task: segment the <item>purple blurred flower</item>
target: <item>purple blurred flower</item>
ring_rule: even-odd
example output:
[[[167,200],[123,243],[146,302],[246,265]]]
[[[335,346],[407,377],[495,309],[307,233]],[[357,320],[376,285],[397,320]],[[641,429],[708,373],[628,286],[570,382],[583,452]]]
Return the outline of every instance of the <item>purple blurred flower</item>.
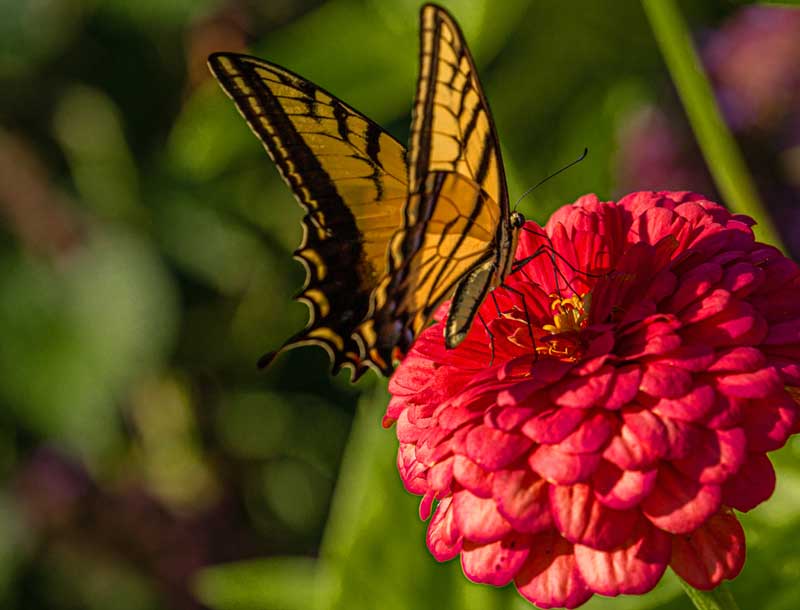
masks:
[[[703,50],[704,62],[714,85],[726,119],[735,131],[760,130],[776,130],[791,115],[797,115],[800,102],[800,10],[754,6],[742,9],[716,33],[708,38]]]

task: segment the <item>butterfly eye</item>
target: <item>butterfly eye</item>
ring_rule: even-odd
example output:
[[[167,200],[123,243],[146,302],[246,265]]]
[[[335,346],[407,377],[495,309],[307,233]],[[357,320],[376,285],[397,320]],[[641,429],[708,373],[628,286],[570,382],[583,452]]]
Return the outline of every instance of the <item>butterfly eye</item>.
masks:
[[[511,226],[516,229],[521,228],[525,223],[525,219],[524,215],[518,212],[512,212],[510,219]]]

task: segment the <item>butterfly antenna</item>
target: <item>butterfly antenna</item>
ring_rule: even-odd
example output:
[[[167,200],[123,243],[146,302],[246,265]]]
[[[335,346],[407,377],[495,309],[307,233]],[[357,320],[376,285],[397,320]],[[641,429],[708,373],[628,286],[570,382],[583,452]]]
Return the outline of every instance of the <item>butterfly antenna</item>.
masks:
[[[583,153],[576,159],[543,179],[534,185],[528,188],[518,199],[512,208],[515,210],[521,201],[531,192],[543,184],[566,170],[580,162],[588,155],[588,148],[584,148]]]

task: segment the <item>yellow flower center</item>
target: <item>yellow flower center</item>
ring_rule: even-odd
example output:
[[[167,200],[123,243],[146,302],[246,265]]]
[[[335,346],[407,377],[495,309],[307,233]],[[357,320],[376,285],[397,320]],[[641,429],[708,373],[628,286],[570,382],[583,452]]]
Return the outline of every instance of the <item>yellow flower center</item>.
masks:
[[[543,338],[544,345],[536,346],[536,351],[540,354],[571,361],[576,361],[580,357],[581,345],[576,335],[588,326],[588,317],[591,304],[591,292],[562,299],[558,294],[551,294],[551,309],[553,313],[553,324],[544,324],[541,329],[553,336]]]
[[[555,334],[572,331],[579,331],[585,328],[588,322],[588,317],[591,301],[591,293],[586,293],[580,296],[574,295],[568,298],[561,298],[557,295],[553,294],[550,295],[552,299],[551,306],[553,313],[554,324],[549,324],[543,325],[542,329],[552,334]]]

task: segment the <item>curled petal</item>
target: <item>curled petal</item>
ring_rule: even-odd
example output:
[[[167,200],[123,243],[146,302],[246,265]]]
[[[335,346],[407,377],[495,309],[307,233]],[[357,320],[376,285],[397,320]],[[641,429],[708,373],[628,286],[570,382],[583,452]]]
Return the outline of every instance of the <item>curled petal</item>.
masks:
[[[623,471],[610,462],[602,461],[594,475],[593,480],[594,493],[599,501],[610,508],[621,510],[629,509],[637,505],[650,493],[655,483],[658,471],[654,469],[643,471],[627,470]]]
[[[722,284],[724,288],[740,298],[748,296],[763,285],[765,277],[764,271],[748,262],[739,262],[726,269],[725,276]]]
[[[669,417],[686,421],[699,421],[716,405],[716,394],[712,386],[708,384],[699,384],[694,387],[685,395],[678,398],[662,398],[655,405],[653,409],[656,413]]]
[[[454,458],[451,457],[446,459],[430,468],[427,475],[427,483],[433,491],[435,491],[438,497],[443,497],[449,494],[453,477],[453,464]]]
[[[488,544],[464,543],[461,558],[462,567],[465,574],[471,581],[498,586],[504,586],[512,580],[527,558],[530,548],[530,537],[525,535],[512,534],[502,539]]]
[[[466,490],[461,490],[454,493],[452,508],[456,525],[458,529],[467,540],[478,543],[488,543],[496,541],[511,533],[512,529],[511,524],[498,512],[495,501],[491,498],[481,498]]]
[[[717,381],[717,387],[720,392],[729,396],[744,398],[765,398],[780,391],[783,387],[779,376],[776,370],[772,368],[766,368],[753,372],[734,374],[719,377]]]
[[[705,371],[714,361],[715,355],[714,351],[709,346],[693,344],[684,344],[660,359],[663,364],[684,369],[688,371],[697,372]]]
[[[557,360],[544,359],[537,361],[530,373],[529,380],[516,383],[508,388],[499,392],[497,402],[501,406],[516,406],[525,401],[535,393],[562,378],[575,365]]]
[[[414,456],[417,461],[427,467],[435,464],[440,460],[451,454],[451,449],[448,445],[448,441],[455,443],[455,435],[449,431],[433,427],[424,431],[420,436],[415,445],[409,445],[415,447]]]
[[[665,464],[660,467],[655,485],[652,492],[641,504],[642,511],[649,521],[662,530],[676,534],[681,534],[693,531],[718,510],[721,504],[721,488],[717,485],[703,485],[679,474],[674,468]]]
[[[722,483],[739,470],[746,458],[746,436],[742,428],[729,428],[731,429],[713,431],[704,429],[697,429],[700,437],[694,447],[694,451],[684,459],[673,460],[672,464],[684,474],[701,483]]]
[[[638,513],[631,511],[620,511],[609,508],[597,501],[590,486],[586,484],[576,484],[569,486],[552,486],[550,490],[550,501],[556,526],[562,535],[571,542],[588,546],[595,549],[610,550],[622,544],[630,537],[633,527],[638,523]]]
[[[467,455],[475,462],[485,469],[491,471],[500,469],[515,460],[529,449],[532,444],[531,440],[522,434],[511,433],[481,425],[471,429],[466,438],[466,447]]]
[[[574,454],[561,451],[556,445],[540,445],[531,454],[528,460],[530,467],[543,478],[556,484],[567,485],[586,480],[591,476],[599,463],[601,458],[599,454],[592,453],[580,454]]]
[[[433,490],[428,490],[424,495],[420,503],[419,510],[419,514],[420,520],[426,521],[430,516],[436,494]]]
[[[605,367],[595,374],[586,376],[569,378],[554,386],[549,393],[551,400],[556,404],[562,407],[579,408],[586,408],[596,405],[606,393],[614,374],[612,367]]]
[[[752,372],[762,368],[766,362],[763,353],[758,349],[748,346],[741,346],[730,349],[721,350],[716,359],[707,369],[710,372]]]
[[[405,409],[400,415],[397,420],[396,430],[398,439],[402,443],[416,443],[426,432],[425,428],[417,425],[410,420],[410,409]]]
[[[555,607],[574,608],[582,604],[592,596],[592,592],[587,586],[578,569],[573,550],[573,545],[554,532],[551,531],[534,536],[531,542],[531,552],[514,580],[519,593],[540,608],[551,608]]]
[[[682,276],[680,286],[665,305],[666,308],[671,311],[679,311],[686,307],[708,293],[722,278],[722,267],[717,263],[706,262],[696,267]]]
[[[647,356],[662,355],[678,348],[681,343],[680,337],[674,332],[680,327],[676,319],[672,316],[656,314],[647,317],[631,327],[622,336],[622,340],[617,348],[616,353],[628,360],[634,360]]]
[[[757,344],[763,340],[768,331],[768,326],[759,313],[748,303],[734,299],[725,309],[716,315],[701,322],[687,327],[682,334],[684,341],[709,345],[716,347]]]
[[[642,409],[623,409],[623,423],[619,430],[603,453],[603,457],[624,470],[638,470],[647,469],[668,452],[670,447],[669,442],[668,430],[661,419],[649,411]]]
[[[445,430],[454,430],[467,423],[473,421],[480,419],[482,414],[481,410],[461,406],[457,406],[448,404],[437,415],[437,423],[439,427]]]
[[[720,313],[728,307],[732,299],[732,295],[727,290],[717,289],[700,300],[695,302],[690,305],[682,312],[681,321],[687,325],[700,322]]]
[[[651,590],[662,576],[670,559],[670,536],[651,526],[642,525],[639,521],[640,536],[612,551],[597,550],[585,545],[575,545],[575,558],[583,578],[592,590],[603,595],[613,596],[621,594],[641,594]]]
[[[731,397],[720,393],[716,393],[716,401],[714,407],[708,412],[704,418],[704,425],[709,428],[716,429],[723,429],[741,425],[743,420],[745,407],[748,402],[746,399]]]
[[[757,401],[750,404],[744,409],[744,428],[746,432],[748,450],[752,452],[764,452],[774,450],[782,447],[797,422],[800,405],[784,393],[771,399]]]
[[[617,418],[607,411],[597,410],[590,414],[566,437],[559,443],[559,447],[563,450],[570,453],[588,453],[598,451],[606,444],[617,428]]]
[[[536,442],[550,444],[559,443],[571,433],[586,417],[588,412],[584,409],[559,408],[555,407],[546,409],[530,418],[522,427],[522,432]]]
[[[747,512],[769,498],[773,493],[776,482],[775,472],[770,461],[764,453],[752,453],[736,474],[727,480],[723,487],[723,503],[742,512]]]
[[[658,363],[653,363],[646,367],[640,385],[640,390],[651,396],[658,398],[678,398],[687,394],[692,388],[692,378],[690,373],[683,369]]]
[[[493,481],[493,496],[497,504],[498,510],[518,531],[532,533],[540,532],[552,526],[552,519],[548,489],[550,484],[527,469],[505,470],[494,474]]]
[[[638,388],[641,381],[642,373],[641,367],[637,365],[630,365],[618,368],[609,386],[609,390],[607,395],[599,405],[607,409],[619,409],[633,400],[638,392]]]
[[[783,354],[778,354],[770,353],[770,364],[776,368],[780,375],[784,383],[788,386],[800,386],[800,344],[794,350],[798,353],[794,356],[787,356]]]
[[[407,402],[403,397],[395,396],[390,399],[385,415],[382,419],[382,426],[387,429],[394,425],[399,417],[407,407]]]
[[[451,497],[447,497],[440,502],[428,526],[426,538],[428,549],[437,561],[447,561],[453,558],[461,551],[462,543],[462,537],[455,523]]]
[[[407,444],[401,444],[398,450],[397,464],[399,473],[404,486],[410,493],[424,494],[427,487],[426,474],[427,468],[416,459],[414,446]]]
[[[452,474],[456,481],[475,495],[482,498],[489,498],[492,494],[492,482],[491,475],[473,461],[462,455],[456,455],[453,461]]]
[[[663,416],[658,418],[665,429],[667,438],[668,448],[663,457],[667,459],[680,459],[689,456],[700,441],[700,427],[692,423],[679,420]]]
[[[528,407],[504,407],[502,408],[493,408],[489,409],[484,417],[484,421],[487,426],[508,432],[515,430],[520,427],[532,417],[536,414],[536,409]]]
[[[429,384],[436,367],[435,363],[426,358],[415,357],[411,355],[404,360],[403,367],[398,368],[397,372],[392,376],[389,382],[389,391],[394,397],[414,395],[418,393]]]
[[[729,511],[722,511],[710,519],[703,525],[689,534],[673,536],[672,543],[672,556],[669,564],[681,578],[693,587],[703,590],[709,590],[719,585],[723,580],[735,578],[742,569],[745,558],[745,544],[744,533],[736,517]]]

